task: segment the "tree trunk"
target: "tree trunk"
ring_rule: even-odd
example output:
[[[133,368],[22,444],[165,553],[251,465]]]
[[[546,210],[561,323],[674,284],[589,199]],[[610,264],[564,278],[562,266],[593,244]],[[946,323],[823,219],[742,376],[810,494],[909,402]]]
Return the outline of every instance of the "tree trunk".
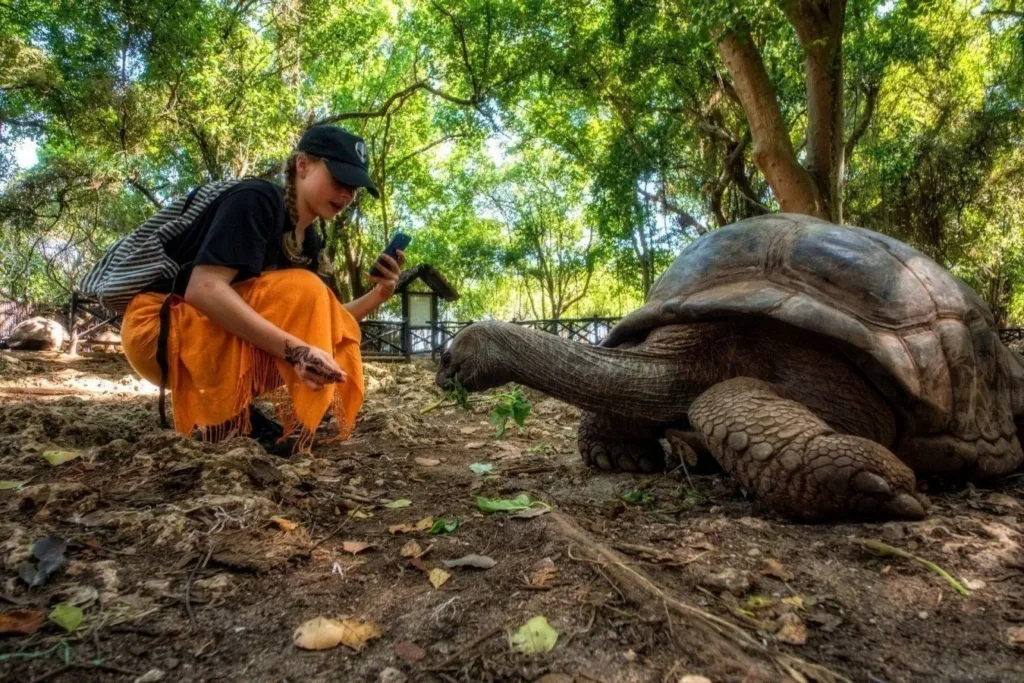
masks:
[[[834,223],[842,223],[842,191],[845,160],[842,41],[845,22],[845,0],[791,0],[783,5],[784,12],[793,26],[804,49],[808,103],[807,116],[807,169],[814,181],[828,217]]]
[[[807,115],[807,168],[799,163],[778,100],[776,91],[768,76],[760,52],[754,44],[749,30],[743,27],[721,31],[717,50],[731,76],[748,121],[753,141],[752,159],[769,184],[782,211],[807,214],[838,223],[842,221],[842,182],[845,164],[842,49],[846,0],[789,0],[783,4],[783,11],[794,28],[804,49],[808,100]]]

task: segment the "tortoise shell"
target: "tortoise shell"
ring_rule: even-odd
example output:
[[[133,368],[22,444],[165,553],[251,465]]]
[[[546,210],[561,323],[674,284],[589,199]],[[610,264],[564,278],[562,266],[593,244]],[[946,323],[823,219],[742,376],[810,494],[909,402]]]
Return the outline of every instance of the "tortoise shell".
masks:
[[[748,219],[709,233],[689,244],[655,283],[645,304],[622,320],[611,332],[604,345],[615,346],[641,338],[657,326],[748,315],[764,316],[837,340],[871,376],[881,381],[883,392],[891,394],[894,386],[903,395],[893,402],[909,413],[916,433],[948,434],[969,442],[1012,438],[1016,433],[1013,418],[1024,406],[1024,358],[1002,345],[990,309],[971,288],[922,253],[893,238],[866,229],[832,224],[802,214],[775,214]]]

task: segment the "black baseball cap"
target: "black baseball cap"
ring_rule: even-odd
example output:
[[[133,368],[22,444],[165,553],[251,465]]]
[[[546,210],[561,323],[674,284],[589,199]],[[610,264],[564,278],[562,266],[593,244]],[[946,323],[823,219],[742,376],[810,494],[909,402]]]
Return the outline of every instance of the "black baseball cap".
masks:
[[[364,187],[375,197],[379,197],[379,192],[368,174],[367,156],[365,143],[363,139],[340,127],[328,125],[318,125],[308,129],[299,140],[297,150],[323,158],[333,178],[341,184],[356,187]]]

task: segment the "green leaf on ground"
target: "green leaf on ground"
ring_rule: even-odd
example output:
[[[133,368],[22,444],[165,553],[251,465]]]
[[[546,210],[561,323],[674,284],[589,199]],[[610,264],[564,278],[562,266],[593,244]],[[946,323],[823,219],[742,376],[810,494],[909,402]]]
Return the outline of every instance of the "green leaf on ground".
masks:
[[[64,602],[55,606],[48,616],[48,619],[71,633],[79,627],[83,619],[83,611],[78,607],[66,602]]]
[[[75,452],[65,451],[47,451],[42,454],[42,457],[52,466],[56,466],[77,458],[79,454]]]
[[[493,464],[489,463],[473,463],[469,465],[469,469],[475,474],[480,475],[484,475],[490,473],[493,469]]]
[[[523,493],[512,499],[490,499],[482,497],[477,497],[477,505],[480,510],[487,513],[500,512],[514,512],[528,509],[534,507],[551,507],[542,501],[537,501],[531,500],[528,494]]]
[[[631,504],[642,505],[650,504],[654,502],[654,494],[649,490],[645,489],[643,490],[637,489],[623,496],[624,501]]]
[[[531,619],[512,635],[510,640],[512,648],[518,652],[529,655],[550,652],[554,647],[558,638],[558,633],[547,621],[544,616],[536,616]]]
[[[437,519],[428,531],[429,534],[436,535],[440,535],[453,533],[458,529],[461,519],[457,516],[455,520],[450,522],[443,519]]]
[[[4,480],[0,480],[0,490],[17,490],[23,487],[26,482],[24,481]]]

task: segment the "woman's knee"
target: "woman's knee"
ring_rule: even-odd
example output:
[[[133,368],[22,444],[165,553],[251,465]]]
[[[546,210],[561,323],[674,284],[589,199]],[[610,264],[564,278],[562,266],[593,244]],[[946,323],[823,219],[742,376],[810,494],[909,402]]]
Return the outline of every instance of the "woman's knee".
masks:
[[[303,269],[286,269],[268,272],[262,275],[260,279],[264,280],[267,293],[275,297],[283,297],[290,301],[301,302],[309,302],[328,295],[330,290],[320,277],[310,271]]]

